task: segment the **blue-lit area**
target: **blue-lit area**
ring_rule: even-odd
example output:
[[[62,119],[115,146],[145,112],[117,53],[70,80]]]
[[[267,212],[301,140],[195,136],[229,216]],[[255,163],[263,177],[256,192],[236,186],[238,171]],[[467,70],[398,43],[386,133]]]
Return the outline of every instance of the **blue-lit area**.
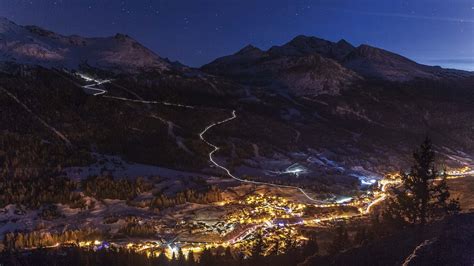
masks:
[[[356,174],[354,173],[350,175],[356,177],[360,180],[359,181],[361,186],[371,186],[377,183],[379,177],[373,176],[368,176],[360,174]]]
[[[296,176],[298,176],[302,174],[308,173],[309,171],[308,169],[301,165],[297,163],[295,163],[283,171],[284,174],[292,174]]]
[[[353,200],[353,198],[352,197],[348,197],[344,196],[339,198],[335,201],[338,205],[339,204],[347,203]]]
[[[309,169],[303,166],[298,163],[294,163],[285,169],[280,171],[268,171],[268,173],[275,175],[288,175],[286,174],[292,175],[297,177],[301,175],[306,174],[310,172]]]

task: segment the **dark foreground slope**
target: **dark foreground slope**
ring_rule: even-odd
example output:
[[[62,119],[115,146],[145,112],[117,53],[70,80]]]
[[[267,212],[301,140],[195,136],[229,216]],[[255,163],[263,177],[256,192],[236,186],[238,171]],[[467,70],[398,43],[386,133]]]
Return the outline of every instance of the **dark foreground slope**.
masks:
[[[334,256],[322,257],[314,256],[301,265],[307,266],[312,265],[434,265],[472,265],[474,262],[474,214],[463,214],[448,218],[447,220],[428,226],[422,231],[418,229],[408,229],[398,232],[393,235],[347,251]]]

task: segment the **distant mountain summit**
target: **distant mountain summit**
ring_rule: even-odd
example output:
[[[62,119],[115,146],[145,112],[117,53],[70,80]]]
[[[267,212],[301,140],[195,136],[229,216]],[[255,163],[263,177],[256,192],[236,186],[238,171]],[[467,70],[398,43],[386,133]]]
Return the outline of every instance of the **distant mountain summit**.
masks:
[[[284,46],[275,46],[265,51],[250,45],[232,55],[219,58],[207,65],[203,66],[201,70],[217,75],[225,76],[244,84],[270,87],[280,90],[285,90],[298,97],[315,97],[322,94],[337,95],[344,89],[348,87],[354,82],[362,78],[353,71],[342,66],[337,60],[352,52],[356,48],[344,41],[335,43],[314,37],[298,36]]]
[[[336,43],[315,37],[311,37],[300,35],[295,38],[286,44],[282,46],[275,46],[271,48],[268,52],[276,55],[297,56],[303,56],[311,54],[317,53],[323,56],[337,60],[339,60],[343,58],[356,48],[345,40],[341,40]]]
[[[112,37],[100,38],[88,38],[75,35],[71,36],[64,36],[41,28],[36,26],[20,26],[12,22],[5,18],[0,18],[0,61],[6,61],[21,64],[26,64],[39,65],[47,67],[61,67],[72,69],[76,69],[82,67],[90,67],[117,72],[135,72],[146,70],[162,71],[170,68],[170,64],[165,60],[130,37],[123,34],[118,34]]]
[[[310,75],[316,86],[322,80],[344,80],[343,84],[348,84],[354,80],[355,76],[400,82],[408,81],[419,78],[429,79],[450,78],[457,78],[471,75],[473,74],[465,71],[453,70],[419,64],[409,59],[397,54],[378,48],[366,45],[356,47],[344,40],[333,42],[315,37],[300,35],[284,45],[271,47],[267,52],[252,46],[248,46],[235,54],[219,58],[207,65],[203,66],[204,70],[217,74],[230,77],[245,78],[253,81],[255,75],[259,75],[263,68],[265,73],[273,72],[277,78],[285,74],[279,64],[283,61],[300,62],[306,57],[305,63],[316,55],[322,56],[325,60],[319,60],[320,65],[311,64],[312,68],[300,69],[309,73],[314,73],[314,69],[326,69],[317,73],[325,75]],[[315,87],[316,91],[324,92],[326,88]],[[335,64],[338,64],[337,71],[330,71],[335,68]],[[332,89],[328,92],[338,91]]]
[[[354,81],[360,79],[357,74],[350,70],[343,67],[334,60],[314,51],[322,51],[329,52],[330,48],[326,47],[320,49],[316,46],[310,44],[297,42],[280,47],[274,47],[267,51],[263,51],[253,46],[247,46],[233,55],[224,57],[217,59],[211,63],[202,67],[203,71],[218,75],[225,76],[236,81],[247,85],[268,86],[278,89],[283,89],[297,96],[304,97],[311,97],[323,94],[338,95],[341,89],[348,86]]]

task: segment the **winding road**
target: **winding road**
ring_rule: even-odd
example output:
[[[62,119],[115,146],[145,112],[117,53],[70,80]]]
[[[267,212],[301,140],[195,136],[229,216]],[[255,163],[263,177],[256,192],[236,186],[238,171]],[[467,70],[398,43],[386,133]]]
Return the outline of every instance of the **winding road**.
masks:
[[[203,137],[208,131],[214,127],[228,122],[233,120],[237,118],[236,112],[234,109],[232,112],[232,116],[221,121],[213,123],[207,126],[199,135],[200,139],[213,149],[209,154],[209,159],[212,164],[221,169],[230,177],[240,182],[245,183],[259,185],[264,185],[279,188],[294,189],[302,193],[305,197],[311,201],[321,203],[322,201],[313,198],[306,193],[302,188],[294,186],[286,185],[281,185],[264,182],[258,181],[253,181],[244,179],[237,177],[231,173],[229,169],[223,166],[216,161],[213,156],[220,148],[210,142]]]
[[[120,85],[113,83],[113,80],[97,80],[84,74],[78,73],[81,78],[89,82],[93,82],[94,84],[87,85],[81,86],[84,90],[90,90],[96,92],[91,94],[94,96],[100,96],[107,98],[124,101],[147,104],[159,104],[167,106],[171,106],[192,109],[196,108],[193,106],[187,105],[162,101],[151,101],[145,100],[135,93]],[[110,84],[119,88],[135,96],[138,99],[133,99],[122,97],[113,96],[107,95],[108,91],[104,89],[98,88],[96,87],[105,84]]]
[[[199,135],[200,139],[209,146],[214,149],[208,154],[209,160],[213,165],[222,170],[231,178],[235,180],[240,182],[249,184],[270,186],[272,187],[290,189],[294,189],[298,191],[304,195],[307,199],[313,202],[322,203],[324,202],[313,198],[305,191],[299,187],[287,185],[281,185],[270,183],[258,181],[253,181],[240,178],[232,174],[229,169],[224,166],[220,164],[214,159],[214,155],[220,148],[207,140],[204,136],[208,131],[214,127],[231,121],[237,118],[236,111],[233,109],[231,117],[225,119],[221,121],[215,122],[207,126]],[[104,84],[109,83],[113,84],[111,80],[97,80],[83,74],[78,74],[80,77],[89,82],[93,82],[93,84],[82,86],[83,89],[90,90],[94,91],[93,96],[100,96],[113,99],[138,103],[151,104],[160,104],[170,106],[180,107],[185,108],[194,109],[197,107],[186,105],[166,102],[160,101],[147,101],[140,98],[138,100],[106,95],[105,94],[109,91],[95,87]]]

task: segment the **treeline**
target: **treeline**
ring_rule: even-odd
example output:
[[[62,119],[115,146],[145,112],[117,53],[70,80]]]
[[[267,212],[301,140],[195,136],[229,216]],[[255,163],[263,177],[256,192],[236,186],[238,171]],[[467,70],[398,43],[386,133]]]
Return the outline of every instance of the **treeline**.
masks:
[[[85,194],[100,199],[115,199],[131,201],[141,193],[152,190],[153,186],[152,183],[141,178],[135,180],[123,179],[115,179],[109,176],[96,176],[88,178],[82,182],[82,188]],[[190,189],[189,188],[179,192],[172,196],[168,196],[162,193],[156,193],[151,201],[144,206],[157,209],[163,209],[186,203],[208,204],[222,200],[222,190],[215,186],[207,186],[200,190]]]
[[[80,194],[81,193],[76,192],[77,188],[77,183],[65,177],[47,178],[40,177],[27,180],[18,180],[14,179],[0,178],[0,208],[10,204],[17,204],[36,209],[45,204],[50,204],[57,203],[68,204],[72,207],[84,207],[84,203]]]
[[[92,162],[92,158],[89,153],[81,150],[77,150],[73,151],[69,149],[61,143],[55,143],[44,141],[40,137],[31,135],[19,134],[6,131],[0,133],[0,176],[12,179],[29,179],[44,176],[56,176],[62,171],[63,167],[72,166],[78,166],[90,164]]]
[[[4,246],[7,251],[21,250],[23,249],[34,248],[49,247],[54,246],[59,243],[62,244],[70,242],[76,243],[80,241],[88,241],[104,237],[99,232],[91,229],[85,229],[83,230],[70,230],[59,233],[41,232],[37,231],[29,232],[10,232],[5,234],[3,242]]]
[[[206,249],[198,256],[191,252],[185,256],[180,249],[169,259],[162,252],[158,257],[150,256],[125,249],[117,248],[103,249],[94,251],[75,247],[47,249],[39,249],[26,253],[12,253],[12,252],[0,254],[0,262],[9,265],[116,265],[150,266],[152,265],[169,266],[219,266],[223,265],[230,266],[250,266],[271,265],[280,266],[296,265],[302,262],[310,255],[317,251],[317,246],[314,242],[311,241],[299,248],[290,247],[285,253],[264,256],[258,253],[259,247],[254,248],[254,253],[246,257],[240,253],[232,251],[230,248],[224,249]]]
[[[31,251],[27,253],[15,252],[8,252],[0,253],[0,264],[7,265],[38,266],[66,265],[71,266],[81,266],[86,265],[90,266],[97,265],[112,265],[123,266],[127,265],[140,266],[163,265],[155,263],[156,260],[148,258],[142,254],[125,250],[101,250],[95,251],[83,249],[75,247],[63,247],[65,248],[45,249],[40,249]]]
[[[132,200],[142,193],[153,189],[153,183],[142,178],[133,179],[115,179],[110,176],[92,176],[80,182],[76,182],[65,177],[40,177],[29,179],[20,179],[0,178],[0,208],[12,204],[17,204],[32,209],[37,209],[46,204],[57,204],[55,203],[67,204],[73,208],[85,208],[86,206],[83,195],[94,197],[99,200],[110,199],[127,200],[129,204],[133,204]],[[188,189],[178,192],[174,195],[168,196],[162,193],[155,193],[154,198],[144,203],[142,207],[148,207],[158,209],[163,209],[190,202],[190,203],[207,204],[222,200],[222,190],[215,186],[207,186],[200,190]]]
[[[153,225],[149,224],[140,224],[140,223],[136,221],[128,223],[118,231],[118,232],[130,237],[149,237],[155,235],[157,232]]]
[[[86,195],[94,197],[98,199],[109,199],[130,200],[134,198],[142,192],[149,191],[153,185],[141,178],[137,178],[136,180],[122,179],[115,179],[110,176],[92,176],[85,179],[82,183],[82,189]]]
[[[153,208],[162,209],[186,203],[190,203],[207,204],[223,200],[222,199],[222,190],[215,186],[211,186],[205,191],[197,191],[193,189],[187,189],[184,191],[178,192],[174,197],[169,197],[163,194],[156,195],[152,201],[151,200],[150,207]]]

